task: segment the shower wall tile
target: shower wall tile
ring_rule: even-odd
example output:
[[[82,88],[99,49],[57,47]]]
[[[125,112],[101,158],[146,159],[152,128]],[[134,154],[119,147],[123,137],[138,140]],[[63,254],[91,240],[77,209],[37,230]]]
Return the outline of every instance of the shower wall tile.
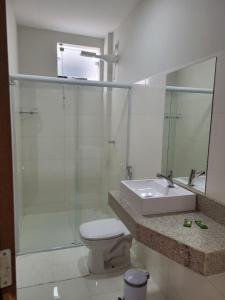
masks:
[[[38,213],[62,211],[66,210],[73,209],[76,201],[85,206],[97,206],[102,199],[102,181],[105,155],[103,151],[104,143],[105,125],[103,94],[103,88],[91,88],[72,86],[65,86],[52,84],[32,83],[23,83],[20,90],[20,95],[22,100],[19,110],[27,112],[34,110],[35,114],[26,114],[20,115],[21,122],[22,160],[22,172],[25,213]]]
[[[22,137],[23,149],[23,161],[40,160],[47,160],[56,159],[60,160],[64,159],[64,138],[62,137],[52,137],[54,138],[46,137],[24,137],[23,139]]]
[[[77,137],[68,137],[68,136],[63,139],[64,153],[63,152],[65,160],[73,160],[75,161],[77,157],[77,147],[78,149]]]
[[[100,137],[104,134],[102,133],[103,123],[103,116],[81,115],[83,116],[79,119],[79,129],[78,134],[79,136],[90,137]]]
[[[63,95],[63,87],[62,85],[42,83],[28,82],[23,82],[20,86],[21,109],[35,109],[42,113],[47,112],[49,112],[60,113],[63,107],[62,97]]]
[[[72,115],[67,114],[65,118],[65,133],[64,131],[65,136],[70,137],[80,136],[83,137],[99,137],[103,136],[103,116],[99,115],[80,115],[76,118]]]
[[[64,173],[64,160],[41,160],[37,161],[28,161],[24,163],[24,174],[23,178],[24,188],[24,197],[25,207],[36,208],[38,213],[44,213],[46,208],[47,211],[57,211],[65,209],[65,198],[64,194],[65,190]]]
[[[79,115],[84,115],[82,114],[89,115],[103,116],[103,92],[101,88],[87,87],[83,88],[85,89],[80,90],[80,92],[78,91],[79,98],[78,103],[79,111]]]
[[[64,160],[40,160],[24,161],[24,167],[23,174],[24,180],[30,181],[33,178],[40,180],[45,180],[53,178],[51,177],[57,178],[57,179],[61,177],[64,169]]]
[[[63,113],[55,113],[51,112],[47,113],[40,113],[39,110],[37,114],[27,115],[27,114],[22,117],[22,127],[23,137],[31,137],[40,136],[55,137],[64,136],[64,117]]]
[[[111,103],[109,99],[108,103],[110,103],[109,107],[107,107],[107,117],[109,121],[108,128],[109,132],[109,136],[106,140],[106,149],[108,156],[106,163],[106,165],[102,167],[108,171],[104,179],[108,190],[119,189],[120,185],[120,181],[126,177],[126,163],[127,149],[128,119],[128,108],[129,94],[130,92],[124,89],[113,89],[111,95]],[[114,141],[114,144],[109,144],[108,142],[109,140]]]
[[[75,114],[66,114],[64,119],[63,121],[64,135],[67,137],[73,138],[77,137],[79,133],[78,134],[79,126],[79,120],[76,116]]]

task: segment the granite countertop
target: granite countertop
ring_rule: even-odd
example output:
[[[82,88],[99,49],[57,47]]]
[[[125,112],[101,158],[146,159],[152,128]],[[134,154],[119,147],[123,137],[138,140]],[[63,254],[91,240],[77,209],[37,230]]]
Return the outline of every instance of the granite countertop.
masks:
[[[203,275],[210,275],[222,272],[225,272],[225,226],[218,223],[201,212],[193,212],[179,213],[167,215],[147,216],[143,216],[131,208],[128,202],[120,197],[120,191],[109,192],[109,205],[130,230],[136,240],[157,251],[171,259]],[[194,222],[197,219],[201,219],[208,225],[208,229],[200,229]],[[189,228],[184,227],[183,224],[185,218],[189,218],[193,220],[193,225]]]

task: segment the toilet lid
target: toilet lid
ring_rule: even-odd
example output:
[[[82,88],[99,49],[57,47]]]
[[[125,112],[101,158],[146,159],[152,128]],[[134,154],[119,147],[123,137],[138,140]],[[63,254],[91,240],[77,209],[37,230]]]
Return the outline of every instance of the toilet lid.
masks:
[[[82,224],[80,227],[80,232],[81,236],[85,239],[92,240],[106,239],[115,238],[120,236],[124,234],[123,228],[118,220],[117,220],[113,218],[111,219],[105,219],[93,221],[86,223]]]

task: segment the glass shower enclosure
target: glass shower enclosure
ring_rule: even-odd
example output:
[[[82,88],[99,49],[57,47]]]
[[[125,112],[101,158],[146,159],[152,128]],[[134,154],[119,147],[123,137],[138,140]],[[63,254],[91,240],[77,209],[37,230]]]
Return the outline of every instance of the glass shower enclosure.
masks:
[[[129,108],[129,87],[119,86],[102,86],[74,84],[72,80],[60,79],[50,82],[44,78],[39,80],[17,77],[12,80],[11,87],[12,124],[13,138],[15,209],[17,253],[25,253],[80,245],[79,230],[80,224],[87,221],[109,217],[112,213],[107,204],[107,194],[109,190],[118,188],[120,181],[126,177],[126,168],[128,156]]]

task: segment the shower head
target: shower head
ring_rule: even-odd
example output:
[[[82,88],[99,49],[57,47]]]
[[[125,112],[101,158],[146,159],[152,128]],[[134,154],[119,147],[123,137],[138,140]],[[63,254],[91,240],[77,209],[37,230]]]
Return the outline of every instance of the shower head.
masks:
[[[99,55],[93,52],[85,51],[81,51],[80,55],[83,56],[88,57],[92,57],[100,59],[105,61],[109,63],[117,63],[118,61],[118,55],[111,54],[105,55],[103,54],[102,56],[101,54]]]

